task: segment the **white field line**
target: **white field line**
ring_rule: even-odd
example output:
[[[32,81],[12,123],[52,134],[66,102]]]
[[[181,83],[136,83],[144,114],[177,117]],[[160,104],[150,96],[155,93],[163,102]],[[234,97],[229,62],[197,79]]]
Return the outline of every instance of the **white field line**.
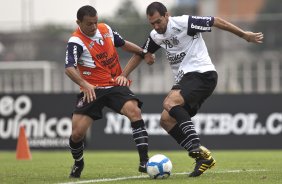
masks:
[[[71,182],[59,183],[57,184],[79,184],[90,183],[107,182],[115,181],[126,180],[133,179],[144,178],[148,178],[148,175],[144,174],[145,175],[135,176],[123,177],[113,178],[109,178],[95,179],[91,180],[75,181]],[[251,170],[230,170],[214,171],[210,171],[207,173],[233,173],[250,172],[264,172],[268,170],[263,169],[259,170],[255,170],[249,169]],[[184,172],[182,173],[173,173],[172,175],[187,175],[190,173]]]

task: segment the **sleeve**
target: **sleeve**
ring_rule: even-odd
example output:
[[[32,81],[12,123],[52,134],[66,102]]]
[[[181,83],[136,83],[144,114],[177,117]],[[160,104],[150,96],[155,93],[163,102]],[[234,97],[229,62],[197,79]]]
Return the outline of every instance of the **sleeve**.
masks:
[[[188,25],[187,34],[190,36],[192,36],[199,32],[211,32],[211,28],[214,22],[214,17],[208,16],[189,16],[188,19]]]
[[[67,45],[66,53],[65,64],[65,68],[70,67],[76,67],[77,65],[78,60],[82,54],[83,52],[83,47],[80,45],[76,43],[70,42]]]
[[[113,30],[112,32],[113,32],[114,39],[114,43],[115,47],[120,47],[124,45],[125,43],[125,41],[120,35],[117,31]]]
[[[151,53],[155,53],[160,47],[159,45],[155,43],[153,39],[152,39],[150,35],[147,40],[143,46],[142,48],[147,50],[147,51]]]

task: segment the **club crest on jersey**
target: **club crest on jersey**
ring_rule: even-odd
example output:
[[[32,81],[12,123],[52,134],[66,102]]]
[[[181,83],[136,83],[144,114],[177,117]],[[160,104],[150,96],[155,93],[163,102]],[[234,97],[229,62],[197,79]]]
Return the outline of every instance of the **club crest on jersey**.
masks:
[[[93,47],[95,43],[95,42],[99,45],[104,45],[104,43],[103,39],[98,39],[94,41],[93,41],[89,44],[89,48],[93,48]]]
[[[96,43],[99,45],[104,45],[104,41],[102,39],[98,39],[97,41],[96,39]]]
[[[179,43],[179,39],[178,41],[177,37],[173,37],[172,40],[173,45],[178,45]]]

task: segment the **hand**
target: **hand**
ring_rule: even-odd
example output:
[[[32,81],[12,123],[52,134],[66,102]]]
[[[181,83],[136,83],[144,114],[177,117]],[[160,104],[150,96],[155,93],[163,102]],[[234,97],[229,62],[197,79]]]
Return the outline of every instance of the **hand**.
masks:
[[[244,39],[249,42],[256,43],[263,43],[263,39],[264,37],[262,32],[257,33],[249,32],[245,32],[245,34],[243,36]]]
[[[95,90],[95,86],[92,85],[87,82],[86,81],[82,87],[82,90],[84,94],[83,99],[84,103],[86,101],[89,103],[95,100],[96,98]]]
[[[130,81],[124,76],[119,76],[115,78],[115,82],[120,86],[129,86],[130,85]]]
[[[144,59],[145,60],[147,64],[151,65],[154,64],[155,60],[155,54],[149,53],[149,52],[145,54]]]

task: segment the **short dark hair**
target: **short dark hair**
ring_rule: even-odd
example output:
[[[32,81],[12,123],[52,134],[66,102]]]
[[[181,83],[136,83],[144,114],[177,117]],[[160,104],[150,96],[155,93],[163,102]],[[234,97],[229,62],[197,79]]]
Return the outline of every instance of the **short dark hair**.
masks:
[[[159,2],[154,2],[149,5],[148,6],[146,12],[147,15],[151,16],[156,12],[160,12],[158,13],[162,16],[165,16],[166,11],[167,13],[167,8],[161,3]]]
[[[86,16],[93,16],[93,17],[97,15],[97,12],[95,8],[89,5],[84,5],[86,6],[83,6],[80,8],[79,9],[77,12],[77,18],[79,21],[83,21],[83,17]]]

